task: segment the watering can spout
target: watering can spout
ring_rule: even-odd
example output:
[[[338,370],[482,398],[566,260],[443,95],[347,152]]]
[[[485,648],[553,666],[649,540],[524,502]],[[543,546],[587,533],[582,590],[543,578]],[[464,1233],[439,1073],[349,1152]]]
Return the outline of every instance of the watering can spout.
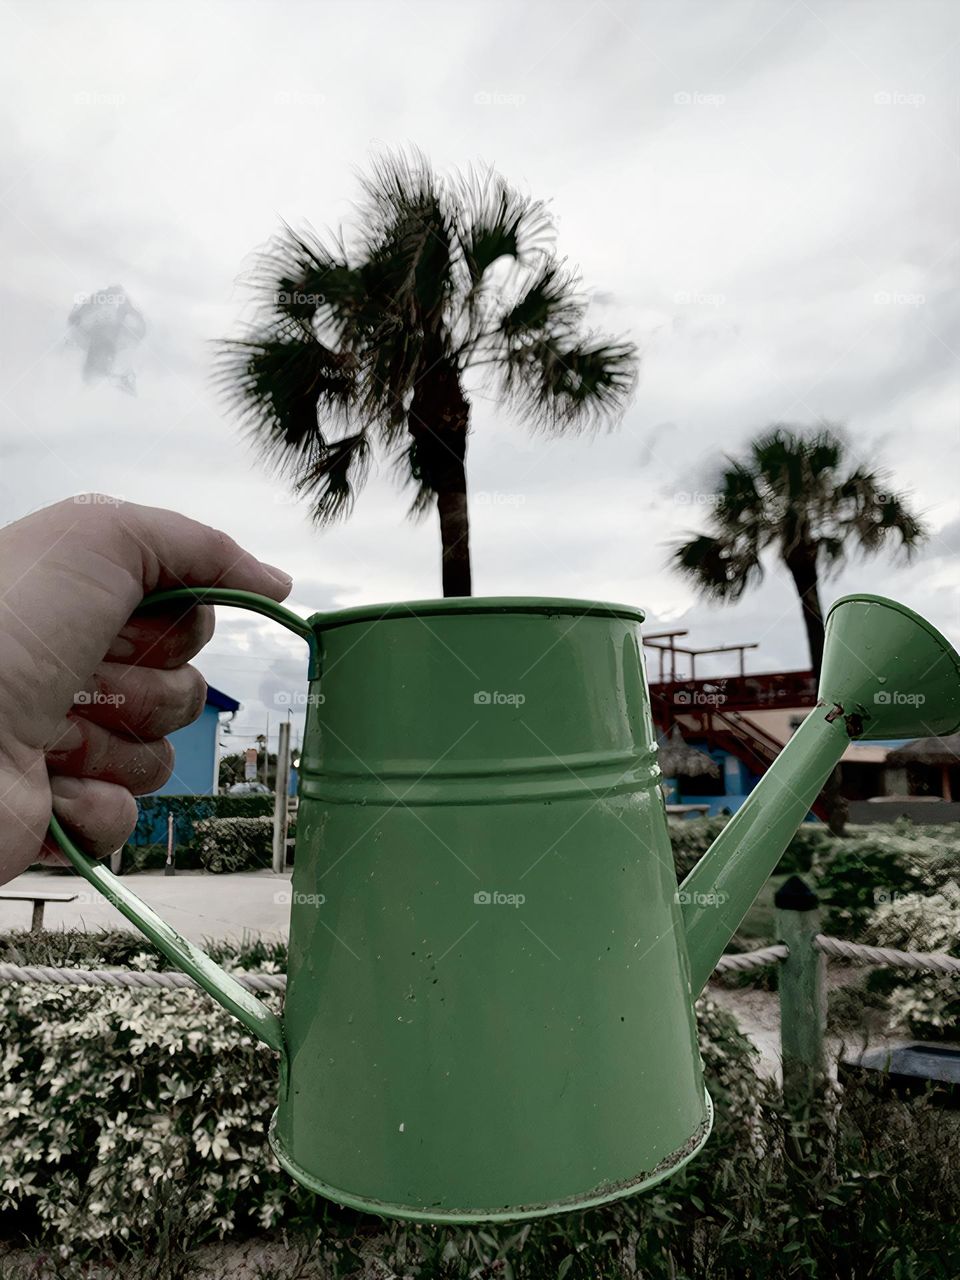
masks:
[[[745,802],[680,886],[679,896],[690,964],[691,990],[696,996],[702,989],[731,938],[850,742],[951,734],[960,727],[960,658],[943,635],[905,606],[876,595],[852,595],[836,601],[828,615],[818,701]]]

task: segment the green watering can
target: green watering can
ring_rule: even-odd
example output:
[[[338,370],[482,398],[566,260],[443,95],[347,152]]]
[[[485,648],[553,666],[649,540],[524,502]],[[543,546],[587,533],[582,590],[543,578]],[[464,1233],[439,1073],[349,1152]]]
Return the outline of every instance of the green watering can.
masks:
[[[960,658],[938,631],[901,604],[867,594],[844,597],[830,611],[818,704],[679,890],[670,849],[642,651],[640,609],[566,599],[468,598],[363,607],[303,619],[270,600],[239,591],[185,588],[154,594],[144,604],[188,599],[246,607],[285,624],[310,645],[309,703],[302,757],[286,995],[282,1020],[51,825],[72,864],[166,955],[280,1056],[279,1104],[269,1134],[276,1157],[296,1180],[323,1196],[364,1211],[425,1222],[523,1219],[593,1206],[649,1188],[682,1168],[707,1142],[713,1116],[698,1049],[694,1003],[730,938],[850,741],[948,734],[960,726]]]

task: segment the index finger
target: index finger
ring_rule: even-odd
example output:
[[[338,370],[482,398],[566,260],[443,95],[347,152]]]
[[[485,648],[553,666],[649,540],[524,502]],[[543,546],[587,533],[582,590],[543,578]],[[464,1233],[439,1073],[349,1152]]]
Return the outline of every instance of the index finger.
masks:
[[[215,627],[214,608],[208,605],[193,604],[185,600],[182,604],[168,603],[135,612],[118,632],[105,655],[105,661],[167,669],[172,669],[187,663],[203,649],[212,637]]]

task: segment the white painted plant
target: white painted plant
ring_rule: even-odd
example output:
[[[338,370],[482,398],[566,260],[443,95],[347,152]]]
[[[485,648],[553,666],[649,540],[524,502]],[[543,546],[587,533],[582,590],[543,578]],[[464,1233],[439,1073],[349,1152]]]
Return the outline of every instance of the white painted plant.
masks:
[[[876,908],[868,921],[868,941],[881,945],[916,951],[940,951],[960,955],[960,885],[949,880],[935,892],[928,894],[915,893],[898,896]],[[960,1018],[960,985],[955,976],[895,971],[901,979],[890,993],[890,1022],[892,1028],[907,1029],[914,1034],[933,1037],[956,1035]]]

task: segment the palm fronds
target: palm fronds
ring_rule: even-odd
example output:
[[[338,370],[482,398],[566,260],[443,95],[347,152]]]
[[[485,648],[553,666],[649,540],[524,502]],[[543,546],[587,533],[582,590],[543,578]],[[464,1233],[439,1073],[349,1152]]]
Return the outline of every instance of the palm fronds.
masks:
[[[723,602],[737,602],[751,585],[763,578],[763,566],[755,547],[748,542],[702,534],[693,538],[674,549],[672,562],[676,570],[690,581],[704,596]]]
[[[846,470],[849,447],[842,430],[826,422],[809,429],[776,422],[752,442],[741,459],[730,459],[715,485],[717,498],[709,519],[709,533],[696,535],[674,548],[670,558],[675,568],[713,599],[736,600],[762,573],[761,554],[772,548],[786,565],[805,563],[827,573],[838,570],[850,553],[875,554],[896,537],[900,548],[909,556],[927,536],[923,521],[910,510],[906,497],[892,492],[885,472],[859,463]]]
[[[611,342],[599,337],[576,338],[548,333],[519,340],[508,347],[503,358],[501,385],[505,400],[515,407],[526,421],[536,429],[563,431],[593,427],[605,420],[616,421],[625,408],[636,384],[636,350],[630,342]]]
[[[323,414],[329,420],[346,419],[356,392],[356,362],[349,352],[336,351],[324,345],[305,325],[291,321],[286,325],[220,344],[215,369],[215,382],[238,413],[242,424],[268,456],[277,461],[308,456],[313,445],[321,436],[318,414]]]
[[[296,491],[311,496],[317,518],[334,518],[347,510],[367,471],[372,448],[382,446],[417,489],[414,511],[426,509],[439,471],[436,462],[446,432],[466,434],[468,410],[459,380],[472,363],[490,368],[506,401],[533,426],[565,431],[620,415],[636,381],[637,354],[632,344],[582,332],[586,309],[576,274],[552,255],[553,222],[546,205],[519,192],[489,167],[449,177],[437,174],[421,151],[412,149],[379,155],[362,181],[354,234],[323,235],[285,225],[260,253],[249,279],[260,312],[246,337],[220,344],[216,370],[217,385],[268,462],[296,481]],[[448,423],[413,421],[414,405],[436,405],[446,397],[454,407]]]

